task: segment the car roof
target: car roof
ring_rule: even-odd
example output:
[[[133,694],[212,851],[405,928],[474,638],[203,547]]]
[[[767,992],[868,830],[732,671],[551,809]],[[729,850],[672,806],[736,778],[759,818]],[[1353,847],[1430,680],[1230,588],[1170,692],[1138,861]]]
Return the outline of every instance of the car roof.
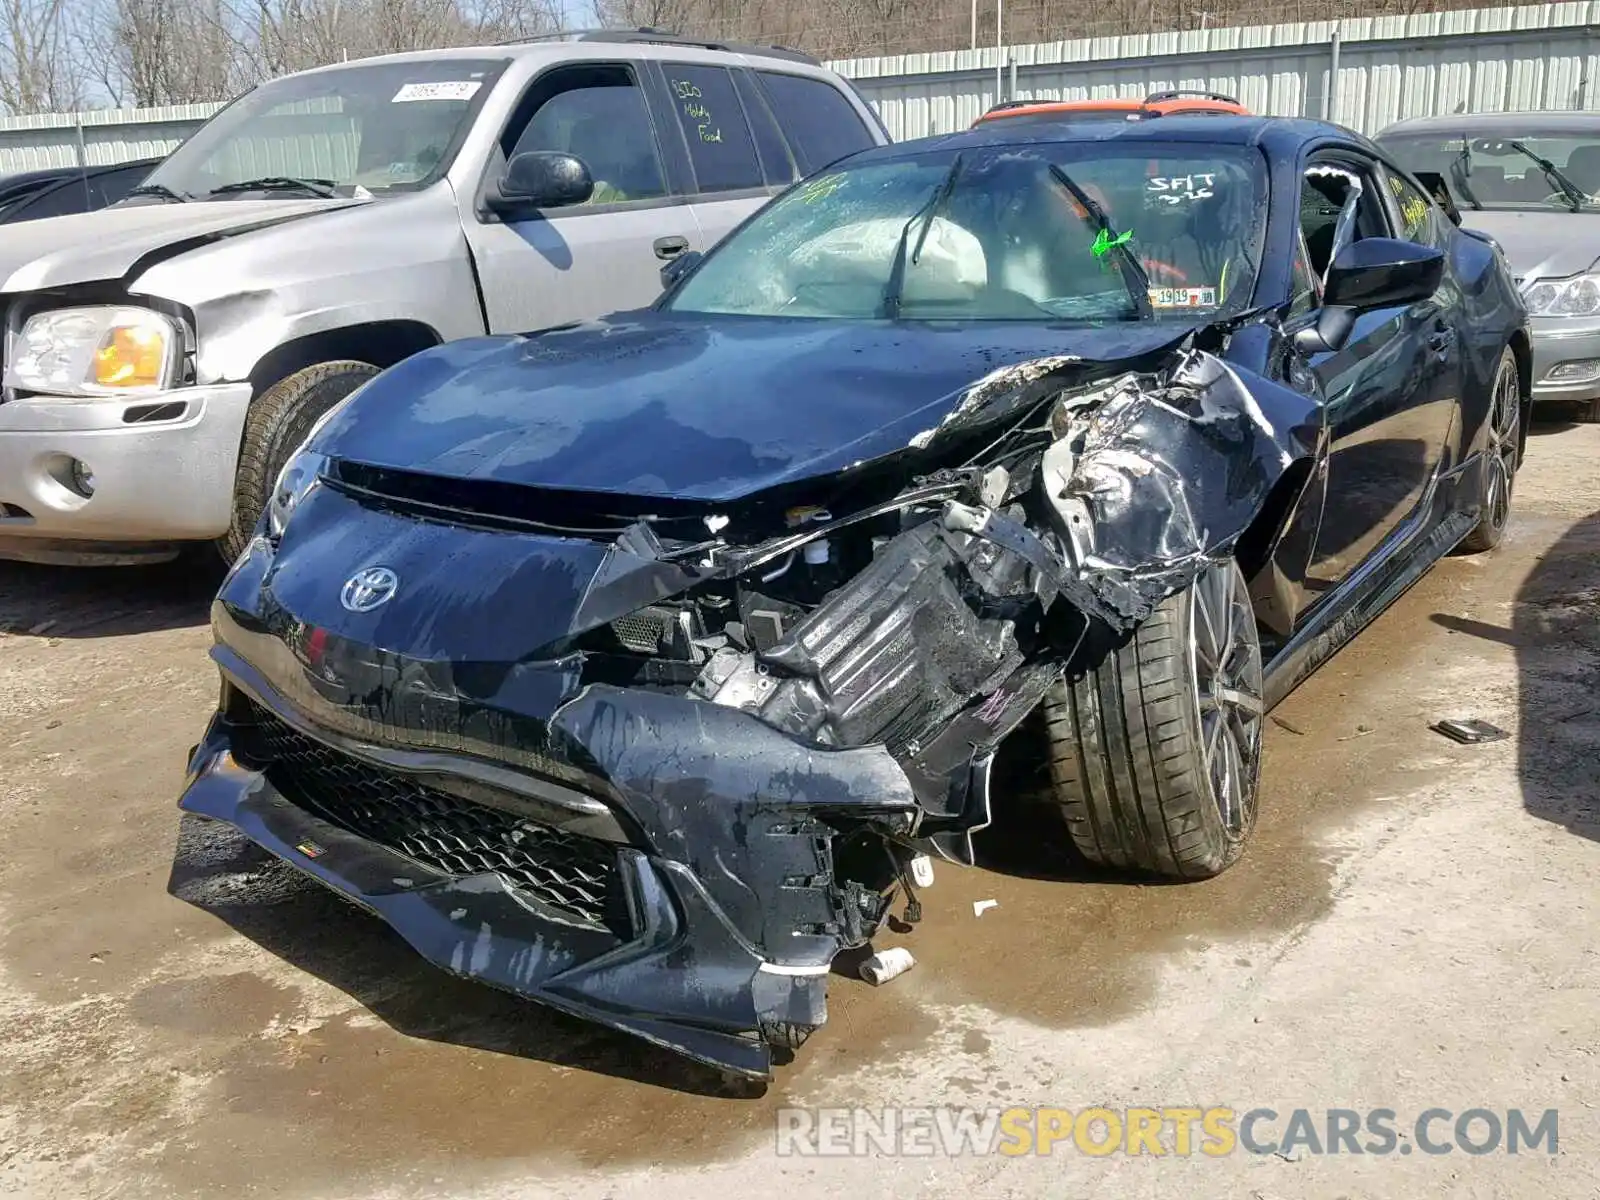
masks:
[[[160,157],[109,164],[93,164],[85,167],[69,166],[41,168],[0,176],[0,197],[11,197],[30,190],[41,189],[55,183],[85,177],[95,177],[110,172],[137,168],[152,169],[161,162]]]
[[[1600,113],[1568,111],[1514,111],[1491,113],[1464,113],[1402,120],[1385,127],[1376,137],[1381,138],[1396,134],[1461,133],[1526,133],[1533,127],[1554,132],[1593,133],[1600,130]]]
[[[726,62],[729,57],[762,62],[765,67],[780,65],[809,74],[832,74],[814,57],[783,46],[760,46],[676,36],[649,30],[583,30],[484,45],[452,47],[384,54],[308,69],[294,75],[320,74],[369,65],[462,60],[481,61],[552,60],[619,56],[619,52],[629,58],[685,58]]]
[[[1357,145],[1366,145],[1366,139],[1341,126],[1316,120],[1221,113],[1179,114],[1152,121],[1109,121],[1093,117],[1083,119],[1064,114],[1053,120],[980,122],[968,130],[914,140],[862,151],[849,161],[883,160],[940,150],[1015,145],[1105,142],[1183,142],[1218,145],[1263,145],[1275,158],[1293,154],[1304,142],[1329,138]]]

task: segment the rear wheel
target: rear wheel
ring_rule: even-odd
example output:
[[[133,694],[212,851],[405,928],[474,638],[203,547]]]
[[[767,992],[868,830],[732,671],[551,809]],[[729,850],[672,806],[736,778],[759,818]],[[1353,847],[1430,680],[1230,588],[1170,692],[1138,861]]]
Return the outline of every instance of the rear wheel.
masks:
[[[1493,549],[1501,541],[1510,513],[1512,492],[1521,452],[1522,399],[1520,378],[1514,354],[1508,347],[1503,353],[1493,384],[1480,479],[1480,519],[1478,525],[1460,542],[1460,549],[1469,552],[1481,552]]]
[[[364,362],[349,360],[314,364],[279,381],[252,402],[246,421],[236,476],[231,527],[218,544],[219,552],[232,563],[248,544],[278,476],[291,454],[300,446],[319,417],[377,373],[379,368]]]
[[[1079,680],[1058,684],[1043,701],[1054,801],[1078,850],[1094,863],[1180,880],[1218,875],[1240,856],[1255,824],[1264,697],[1259,639],[1244,577],[1233,560],[1210,566],[1188,590],[1166,599],[1129,639]]]

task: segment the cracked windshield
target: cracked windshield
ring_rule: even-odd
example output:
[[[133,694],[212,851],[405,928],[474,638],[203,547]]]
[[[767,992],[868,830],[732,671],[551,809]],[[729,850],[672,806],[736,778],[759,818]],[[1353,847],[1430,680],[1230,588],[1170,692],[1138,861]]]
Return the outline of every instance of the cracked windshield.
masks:
[[[1248,308],[1260,261],[1267,195],[1265,168],[1254,149],[1171,147],[1145,143],[1136,154],[1099,147],[980,148],[869,162],[814,178],[786,194],[709,259],[666,304],[671,311],[848,319],[1126,320],[1220,315]]]

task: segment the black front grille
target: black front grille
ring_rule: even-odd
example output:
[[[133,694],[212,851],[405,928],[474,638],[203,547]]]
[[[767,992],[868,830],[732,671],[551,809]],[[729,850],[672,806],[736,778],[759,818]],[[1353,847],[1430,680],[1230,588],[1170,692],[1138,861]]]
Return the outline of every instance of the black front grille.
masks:
[[[452,876],[494,872],[509,885],[584,923],[596,927],[615,926],[621,908],[616,886],[616,849],[608,843],[538,825],[508,812],[467,801],[373,766],[298,732],[265,710],[252,705],[254,722],[249,738],[251,757],[260,757],[269,779],[295,803],[330,823]]]

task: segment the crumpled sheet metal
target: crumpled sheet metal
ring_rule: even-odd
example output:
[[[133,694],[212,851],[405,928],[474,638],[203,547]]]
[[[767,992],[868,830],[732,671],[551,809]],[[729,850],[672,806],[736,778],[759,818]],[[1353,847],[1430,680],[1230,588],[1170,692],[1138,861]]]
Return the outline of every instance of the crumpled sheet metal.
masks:
[[[1111,623],[1127,630],[1144,620],[1162,599],[1186,588],[1208,563],[1227,555],[1254,520],[1275,483],[1294,461],[1314,453],[1317,424],[1316,401],[1256,375],[1247,380],[1224,360],[1201,350],[1188,350],[1163,380],[1126,374],[1091,396],[1100,402],[1091,406],[1072,396],[1062,400],[1067,435],[1046,453],[1045,482],[1076,555],[1078,576],[1116,617]]]

